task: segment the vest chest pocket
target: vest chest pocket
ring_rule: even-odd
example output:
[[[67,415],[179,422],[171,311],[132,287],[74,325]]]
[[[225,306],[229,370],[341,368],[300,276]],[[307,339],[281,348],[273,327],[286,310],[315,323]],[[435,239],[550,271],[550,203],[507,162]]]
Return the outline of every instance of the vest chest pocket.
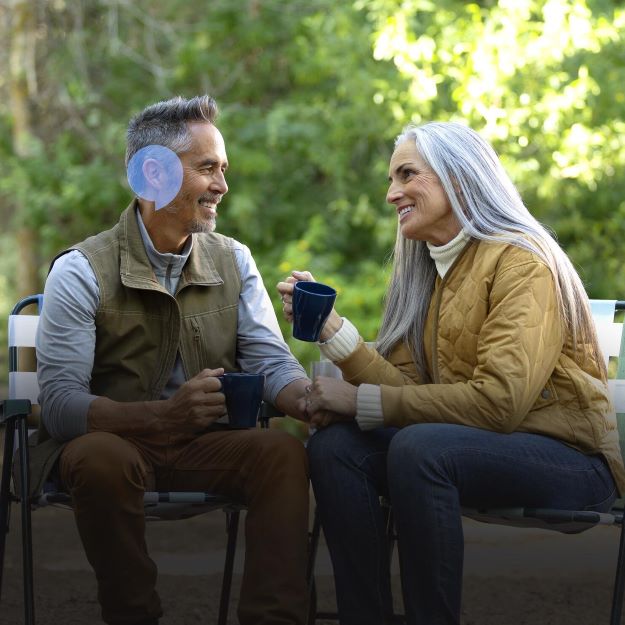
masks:
[[[225,309],[216,313],[188,316],[183,319],[183,327],[187,330],[181,333],[180,349],[188,376],[192,377],[205,368],[213,369],[222,367],[228,371],[235,371],[235,359],[237,339],[236,309],[230,310]]]

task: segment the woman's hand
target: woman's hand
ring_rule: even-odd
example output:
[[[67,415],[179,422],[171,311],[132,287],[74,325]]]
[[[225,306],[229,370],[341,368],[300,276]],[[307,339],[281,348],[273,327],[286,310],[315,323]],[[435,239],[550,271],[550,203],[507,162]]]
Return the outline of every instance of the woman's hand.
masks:
[[[318,428],[326,427],[332,423],[353,420],[357,412],[357,387],[340,379],[318,376],[307,391],[305,399],[305,408],[310,420],[311,425]]]
[[[299,281],[308,281],[315,282],[314,278],[310,272],[306,271],[293,271],[291,276],[287,277],[284,281],[279,282],[276,287],[280,295],[283,307],[283,312],[284,318],[290,323],[294,322],[293,321],[292,297],[294,284]]]
[[[293,271],[291,276],[287,277],[284,281],[279,282],[276,287],[281,297],[284,318],[291,324],[293,321],[293,309],[292,305],[293,295],[293,289],[296,282],[303,281],[308,281],[315,282],[314,278],[309,271]],[[342,326],[342,319],[335,309],[333,308],[325,323],[320,335],[319,340],[323,342],[330,340]]]

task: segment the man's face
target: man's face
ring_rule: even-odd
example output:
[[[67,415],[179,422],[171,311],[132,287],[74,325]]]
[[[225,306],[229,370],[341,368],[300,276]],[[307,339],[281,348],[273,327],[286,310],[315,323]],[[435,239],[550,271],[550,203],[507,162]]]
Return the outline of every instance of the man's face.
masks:
[[[196,232],[211,232],[216,228],[217,205],[228,190],[225,175],[228,164],[223,137],[214,125],[207,122],[193,122],[188,125],[193,140],[189,150],[179,154],[183,169],[183,179],[179,193],[165,210],[169,213],[176,213],[187,235]]]

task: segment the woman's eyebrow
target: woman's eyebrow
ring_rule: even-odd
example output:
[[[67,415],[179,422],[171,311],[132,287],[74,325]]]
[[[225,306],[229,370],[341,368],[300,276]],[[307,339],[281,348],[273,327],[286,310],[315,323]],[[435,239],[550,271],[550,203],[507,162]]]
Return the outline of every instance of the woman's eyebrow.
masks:
[[[403,170],[411,164],[410,162],[406,162],[401,164],[396,167],[393,173],[397,175],[401,174]],[[388,179],[390,181],[392,180],[392,176],[390,175],[389,174]]]

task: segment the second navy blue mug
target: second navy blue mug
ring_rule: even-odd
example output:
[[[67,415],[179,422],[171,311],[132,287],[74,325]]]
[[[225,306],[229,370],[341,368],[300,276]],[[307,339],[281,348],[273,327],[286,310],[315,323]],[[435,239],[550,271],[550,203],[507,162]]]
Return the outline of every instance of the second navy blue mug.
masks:
[[[262,404],[265,376],[261,374],[241,373],[233,372],[218,376],[222,384],[222,391],[225,395],[229,426],[235,429],[243,429],[256,427],[259,412]]]

